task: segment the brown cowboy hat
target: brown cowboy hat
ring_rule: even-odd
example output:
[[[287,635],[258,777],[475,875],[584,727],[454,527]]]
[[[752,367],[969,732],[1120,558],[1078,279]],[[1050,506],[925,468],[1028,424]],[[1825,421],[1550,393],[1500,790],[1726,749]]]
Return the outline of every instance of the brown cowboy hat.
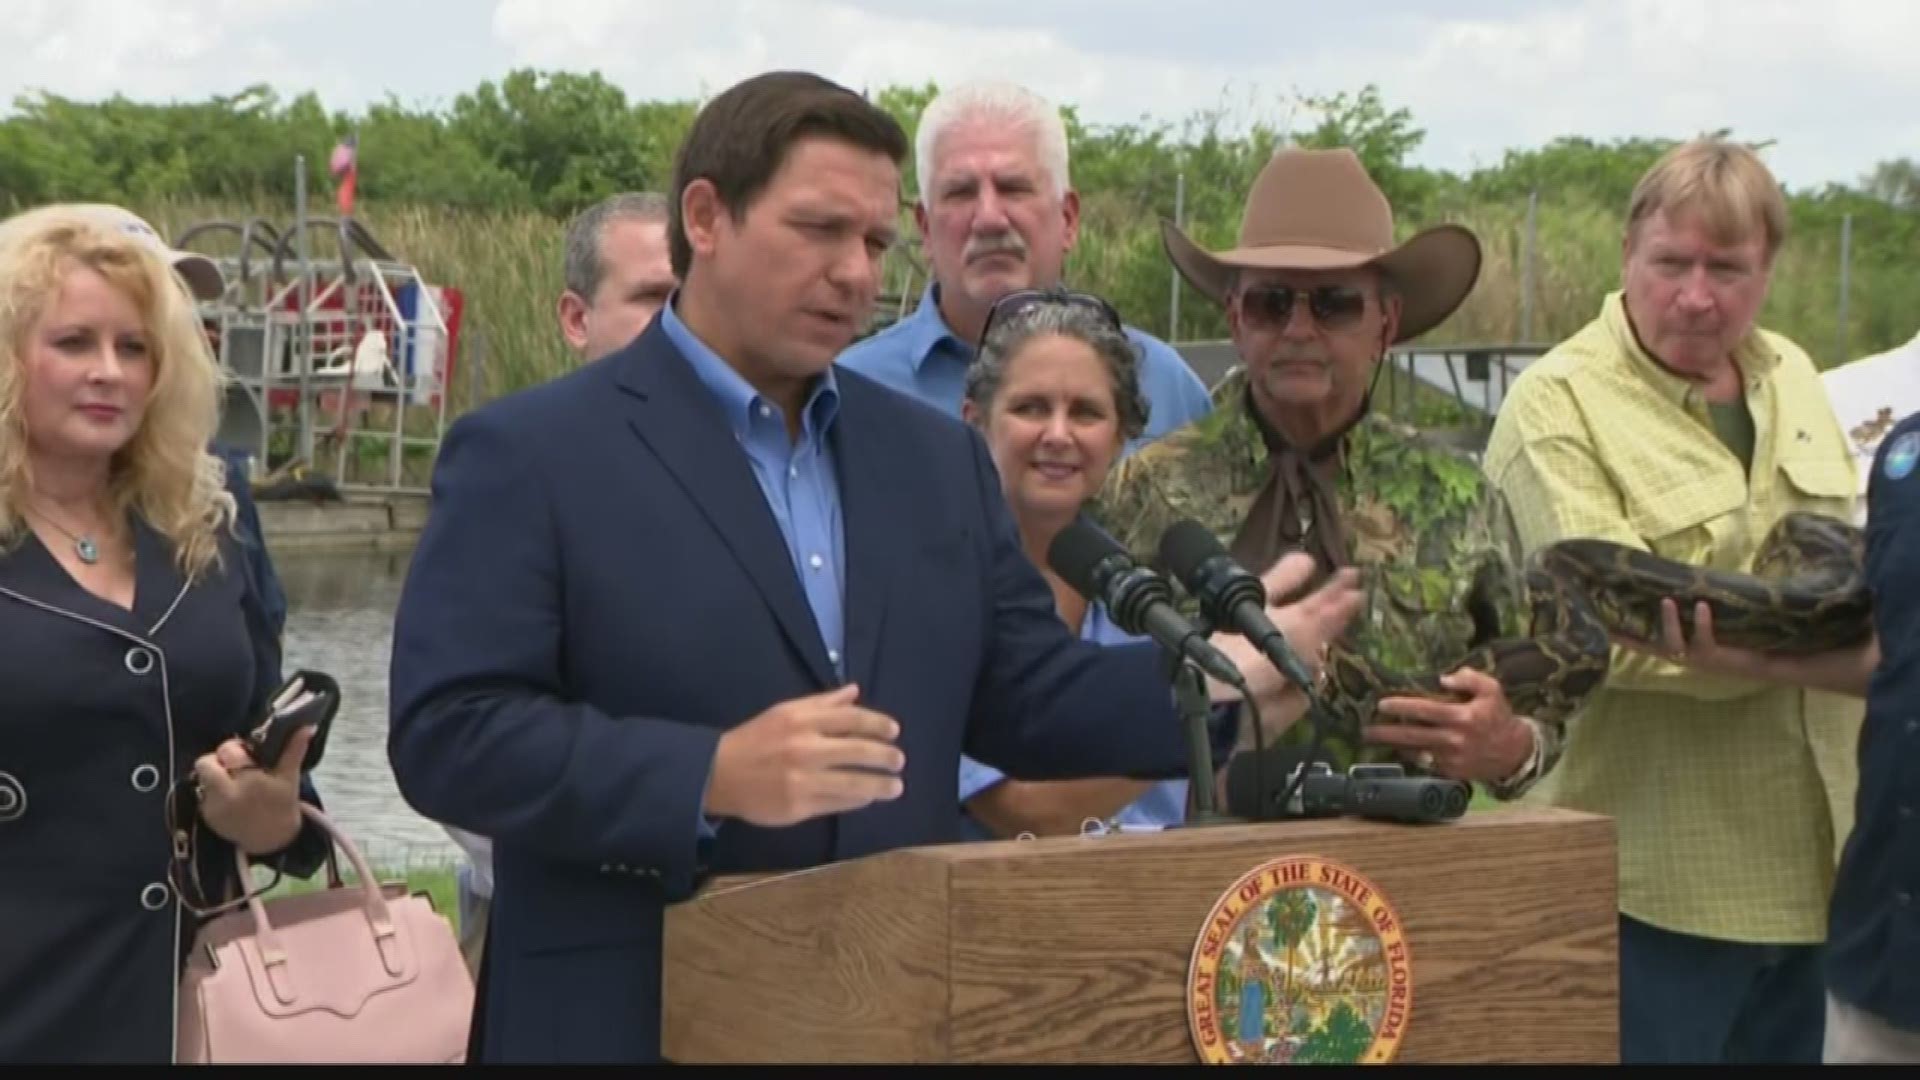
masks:
[[[1183,276],[1203,294],[1223,305],[1237,269],[1343,269],[1372,265],[1388,271],[1403,300],[1396,342],[1411,339],[1439,324],[1457,308],[1474,286],[1481,266],[1481,248],[1474,234],[1462,226],[1447,223],[1424,231],[1396,247],[1392,209],[1353,151],[1289,149],[1277,153],[1257,176],[1246,202],[1237,247],[1217,253],[1203,249],[1171,222],[1162,221],[1162,237],[1168,256]]]

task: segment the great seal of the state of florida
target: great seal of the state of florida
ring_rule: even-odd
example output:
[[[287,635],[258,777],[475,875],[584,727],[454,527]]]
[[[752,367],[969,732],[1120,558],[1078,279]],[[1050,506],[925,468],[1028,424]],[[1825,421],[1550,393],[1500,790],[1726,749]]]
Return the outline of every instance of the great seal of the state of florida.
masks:
[[[1412,961],[1400,916],[1378,887],[1350,867],[1312,855],[1265,862],[1240,878],[1216,901],[1200,932],[1190,963],[1186,1000],[1191,1037],[1203,1063],[1385,1063],[1396,1056],[1413,1011]]]

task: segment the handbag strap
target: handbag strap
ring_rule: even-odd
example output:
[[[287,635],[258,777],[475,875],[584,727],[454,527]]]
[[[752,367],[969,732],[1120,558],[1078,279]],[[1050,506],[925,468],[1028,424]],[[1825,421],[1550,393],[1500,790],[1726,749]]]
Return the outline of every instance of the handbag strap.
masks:
[[[329,818],[315,807],[302,802],[300,808],[304,816],[330,836],[329,863],[335,848],[345,852],[358,877],[369,927],[388,974],[397,978],[403,973],[404,965],[394,920],[379,883],[360,851]],[[255,938],[268,979],[282,1004],[291,1005],[296,997],[287,968],[288,956],[280,936],[271,924],[266,907],[257,892],[246,900],[255,926]],[[250,874],[246,853],[235,846],[235,858],[243,882]],[[336,872],[331,875],[334,887],[342,887]]]

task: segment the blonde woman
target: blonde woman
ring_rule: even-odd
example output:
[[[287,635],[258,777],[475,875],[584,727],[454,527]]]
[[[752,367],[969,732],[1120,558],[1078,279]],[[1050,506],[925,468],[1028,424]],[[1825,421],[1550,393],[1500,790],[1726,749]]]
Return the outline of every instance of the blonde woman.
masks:
[[[32,210],[0,223],[0,642],[0,990],[0,1061],[171,1061],[179,964],[198,918],[240,894],[233,870],[233,846],[294,873],[312,873],[326,842],[302,822],[298,802],[315,800],[299,769],[309,738],[297,735],[275,768],[253,768],[238,739],[279,686],[279,648],[235,538],[223,465],[206,450],[217,419],[218,371],[165,246],[140,220],[115,208],[56,206]]]

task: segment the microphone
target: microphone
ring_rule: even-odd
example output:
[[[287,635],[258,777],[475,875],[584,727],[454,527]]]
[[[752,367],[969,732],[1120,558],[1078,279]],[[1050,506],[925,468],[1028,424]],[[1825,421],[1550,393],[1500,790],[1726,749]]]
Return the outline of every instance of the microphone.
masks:
[[[1103,603],[1116,626],[1131,634],[1150,636],[1166,650],[1193,663],[1218,680],[1244,692],[1248,689],[1239,670],[1172,606],[1172,592],[1162,577],[1138,565],[1114,539],[1082,516],[1060,532],[1048,547],[1048,566],[1088,601]]]
[[[1312,694],[1314,679],[1282,633],[1266,615],[1266,589],[1259,579],[1235,563],[1213,533],[1193,520],[1185,519],[1176,522],[1162,534],[1159,551],[1161,562],[1200,603],[1203,614],[1216,626],[1233,628],[1257,646],[1289,680]]]

